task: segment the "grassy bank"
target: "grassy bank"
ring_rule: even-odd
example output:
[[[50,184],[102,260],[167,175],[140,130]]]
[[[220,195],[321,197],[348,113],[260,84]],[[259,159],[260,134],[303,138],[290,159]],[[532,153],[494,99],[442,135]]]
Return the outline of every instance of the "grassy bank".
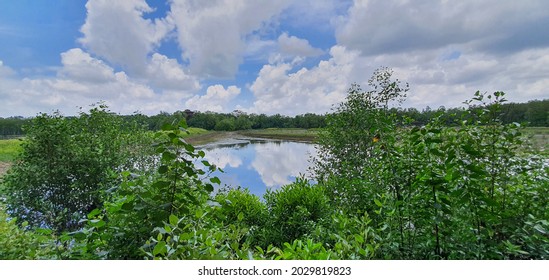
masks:
[[[0,140],[0,162],[9,162],[15,159],[15,158],[20,151],[21,149],[21,145],[20,147],[21,140],[19,139],[9,139],[5,140]]]
[[[311,141],[315,140],[318,134],[319,129],[310,129],[288,128],[271,128],[267,129],[249,130],[242,131],[238,131],[239,134],[251,137],[266,138],[279,139],[290,140],[307,141]]]
[[[15,158],[21,149],[21,140],[17,139],[4,139],[0,141],[0,177],[2,177],[7,171],[11,165],[11,163]]]

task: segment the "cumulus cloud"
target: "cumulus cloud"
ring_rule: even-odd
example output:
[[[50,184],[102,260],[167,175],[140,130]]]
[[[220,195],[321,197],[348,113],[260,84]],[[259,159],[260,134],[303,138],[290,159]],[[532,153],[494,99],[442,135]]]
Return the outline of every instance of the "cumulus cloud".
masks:
[[[296,115],[307,112],[323,113],[344,99],[350,83],[359,83],[366,89],[367,81],[375,69],[384,66],[393,68],[397,78],[410,83],[411,90],[405,107],[459,106],[477,90],[492,92],[498,90],[506,91],[511,102],[546,98],[549,85],[549,40],[545,26],[549,26],[549,4],[543,0],[505,1],[426,1],[387,1],[377,0],[333,1],[329,0],[277,1],[211,0],[169,1],[170,11],[164,16],[157,16],[145,0],[112,1],[90,0],[86,5],[87,14],[79,43],[61,54],[61,66],[27,69],[9,67],[0,62],[0,98],[3,106],[0,115],[31,115],[41,111],[60,109],[68,114],[75,112],[77,107],[104,100],[117,112],[130,113],[137,110],[152,114],[189,108],[204,111],[231,111],[236,108],[257,113]],[[163,53],[172,43],[180,45],[169,53]],[[211,78],[230,78],[236,75],[237,79],[221,82]],[[17,51],[34,50],[22,45]],[[202,88],[201,83],[216,85]],[[0,35],[7,31],[0,26]]]
[[[75,48],[61,54],[61,63],[63,64],[63,68],[59,72],[60,77],[69,79],[78,80],[82,82],[91,82],[93,83],[110,82],[114,80],[113,68],[107,65],[102,61],[91,57],[89,54],[78,48]]]
[[[170,90],[196,90],[200,88],[200,85],[196,77],[188,74],[186,69],[183,68],[175,59],[171,59],[164,55],[158,53],[154,53],[151,58],[150,62],[147,66],[147,79],[149,80],[157,87]]]
[[[290,63],[271,64],[263,66],[257,78],[250,87],[256,99],[249,111],[253,112],[274,114],[278,113],[290,115],[294,115],[307,112],[322,113],[329,111],[332,105],[343,101],[347,89],[351,83],[367,81],[368,77],[360,77],[364,64],[360,64],[359,53],[355,51],[348,51],[345,47],[335,46],[330,51],[331,59],[320,61],[317,66],[310,69],[302,68],[294,72]],[[352,80],[356,78],[360,80]]]
[[[421,49],[436,49],[452,44],[469,44],[489,50],[503,49],[512,50],[519,50],[526,46],[532,47],[549,45],[549,38],[541,27],[549,25],[549,10],[546,2],[542,0],[534,0],[518,2],[493,0],[489,1],[383,1],[379,0],[367,1],[357,0],[349,10],[349,16],[339,24],[336,34],[338,43],[361,51],[365,55],[372,55],[407,51]]]
[[[297,57],[302,58],[318,56],[323,54],[324,52],[317,48],[312,47],[306,39],[302,39],[295,36],[290,36],[286,33],[282,33],[277,40],[278,44],[279,54],[283,57],[288,57],[293,58]]]
[[[168,90],[164,89],[157,92],[147,84],[138,79],[131,78],[123,71],[116,72],[103,61],[92,56],[80,49],[72,49],[61,54],[62,64],[56,77],[28,78],[21,79],[8,68],[0,64],[0,96],[6,100],[6,109],[1,111],[2,115],[19,115],[21,111],[31,115],[41,111],[47,112],[59,109],[62,113],[71,115],[75,113],[82,107],[104,100],[114,112],[130,114],[136,111],[149,114],[155,114],[162,110],[169,111],[181,110],[183,102],[192,95],[194,91]],[[5,72],[11,75],[1,75]]]
[[[260,30],[286,7],[289,1],[270,1],[218,0],[204,1],[194,0],[192,1],[173,1],[171,7],[171,15],[177,27],[178,41],[183,51],[182,57],[189,62],[192,72],[200,76],[227,78],[234,77],[242,61],[246,45],[246,37],[254,32]]]
[[[85,22],[80,31],[85,35],[79,41],[84,46],[93,53],[118,66],[124,67],[132,73],[136,73],[140,74],[145,71],[147,62],[147,55],[153,51],[160,43],[163,38],[175,27],[169,17],[151,20],[143,18],[143,15],[154,10],[143,0],[114,1],[102,0],[93,0],[86,3],[87,17]]]
[[[214,85],[208,87],[205,95],[200,96],[196,95],[191,98],[185,103],[186,107],[194,110],[203,111],[225,112],[229,110],[228,103],[241,93],[241,89],[235,86],[230,86],[226,89],[221,85]]]

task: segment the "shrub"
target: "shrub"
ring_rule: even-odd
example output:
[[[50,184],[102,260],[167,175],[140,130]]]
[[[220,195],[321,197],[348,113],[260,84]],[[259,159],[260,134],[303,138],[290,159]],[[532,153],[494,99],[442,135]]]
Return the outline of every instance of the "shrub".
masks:
[[[279,190],[275,191],[268,191],[265,195],[265,199],[270,218],[265,229],[265,233],[266,244],[272,244],[280,247],[283,243],[301,238],[312,233],[316,227],[328,223],[328,219],[332,211],[328,198],[325,193],[324,188],[318,185],[310,185],[308,181],[304,179],[297,179],[294,183],[284,186]]]
[[[89,114],[82,113],[76,118],[66,118],[57,113],[51,115],[43,114],[33,119],[31,124],[26,129],[27,136],[22,145],[22,150],[11,171],[4,178],[9,212],[20,220],[28,221],[31,226],[47,226],[59,232],[78,228],[78,220],[91,210],[102,205],[101,191],[111,186],[115,179],[111,175],[123,162],[125,158],[121,152],[122,142],[121,129],[119,120],[107,111],[104,105],[91,110]]]
[[[5,211],[4,206],[0,204],[0,260],[31,259],[52,259],[56,258],[56,248],[54,240],[49,230],[41,230],[40,233],[25,230],[28,224],[25,222],[22,223],[22,228],[16,223],[16,219],[9,218]]]
[[[225,192],[221,192],[216,195],[215,201],[219,203],[221,207],[218,207],[218,217],[226,224],[233,223],[236,221],[241,221],[248,227],[263,227],[268,217],[267,210],[265,205],[258,196],[250,193],[248,189],[243,189],[239,188],[237,189],[231,189]]]

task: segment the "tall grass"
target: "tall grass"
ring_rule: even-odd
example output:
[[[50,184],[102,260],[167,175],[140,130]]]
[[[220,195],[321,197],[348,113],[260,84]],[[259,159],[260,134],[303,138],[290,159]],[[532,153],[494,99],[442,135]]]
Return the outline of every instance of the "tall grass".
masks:
[[[17,155],[21,150],[21,139],[10,139],[6,140],[0,140],[0,162],[6,162],[13,161]]]

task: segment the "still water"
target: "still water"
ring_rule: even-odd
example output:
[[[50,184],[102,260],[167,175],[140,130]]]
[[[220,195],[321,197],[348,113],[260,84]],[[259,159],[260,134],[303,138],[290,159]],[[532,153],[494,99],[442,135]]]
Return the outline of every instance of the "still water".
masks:
[[[214,143],[198,147],[206,152],[206,159],[211,163],[223,169],[223,173],[214,173],[221,181],[221,186],[240,187],[249,189],[251,193],[262,197],[267,189],[275,190],[294,181],[296,177],[303,176],[310,179],[310,173],[308,169],[311,156],[316,156],[316,150],[313,144],[309,143],[275,140],[239,139],[227,139],[222,142]]]

